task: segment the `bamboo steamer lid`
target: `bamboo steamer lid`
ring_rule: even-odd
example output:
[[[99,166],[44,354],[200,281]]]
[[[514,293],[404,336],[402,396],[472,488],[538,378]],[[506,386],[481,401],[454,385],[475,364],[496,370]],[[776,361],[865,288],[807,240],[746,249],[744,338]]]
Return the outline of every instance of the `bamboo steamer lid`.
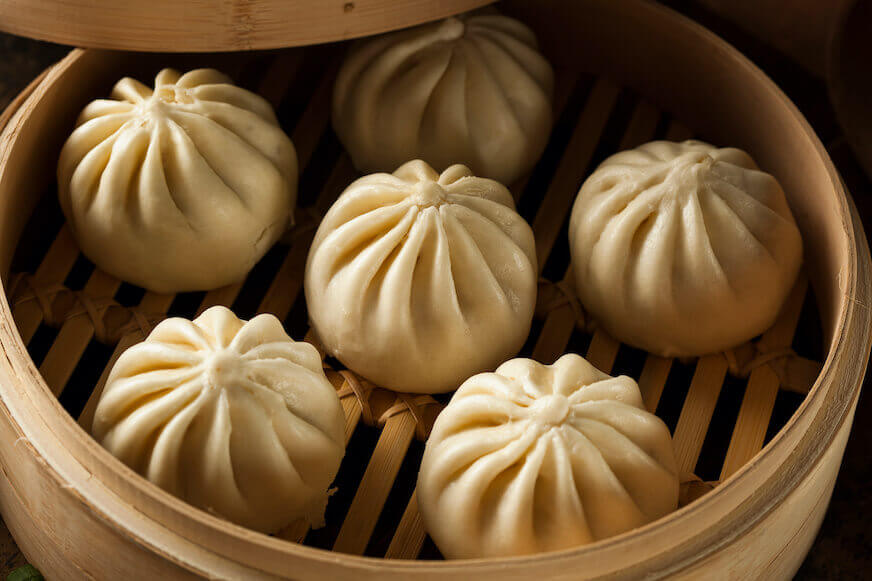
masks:
[[[160,52],[218,52],[266,49],[315,44],[349,39],[407,27],[470,10],[488,4],[493,0],[314,0],[128,0],[121,2],[97,2],[82,0],[46,0],[36,3],[29,0],[0,0],[0,30],[41,40],[90,48]]]

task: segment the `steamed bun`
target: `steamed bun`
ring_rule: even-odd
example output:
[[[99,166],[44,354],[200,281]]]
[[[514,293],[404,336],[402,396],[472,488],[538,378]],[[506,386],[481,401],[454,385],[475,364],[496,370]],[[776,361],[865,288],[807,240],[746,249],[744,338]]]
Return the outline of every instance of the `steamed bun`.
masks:
[[[465,381],[438,417],[427,442],[417,484],[417,498],[424,525],[445,558],[506,557],[567,548],[612,536],[648,523],[676,509],[680,484],[669,430],[660,419],[645,410],[637,384],[627,376],[611,377],[597,370],[579,355],[567,354],[550,366],[527,359],[513,359],[501,365],[494,373],[479,374]]]
[[[537,278],[535,243],[530,226],[515,212],[513,200],[507,189],[496,181],[475,177],[466,166],[455,165],[440,174],[418,159],[405,164],[392,174],[380,173],[359,178],[343,192],[322,221],[310,249],[305,272],[305,294],[312,326],[328,353],[379,386],[401,391],[431,393],[454,390],[470,375],[494,367],[520,350],[529,332],[536,300]]]
[[[720,148],[698,141],[673,142],[657,141],[608,157],[584,183],[573,207],[570,225],[570,244],[577,291],[584,306],[615,339],[663,356],[695,356],[728,349],[753,338],[772,325],[797,276],[802,257],[802,240],[778,180],[760,170],[746,152],[733,148]]]
[[[323,372],[320,356],[311,344],[290,340],[277,318],[266,313],[244,322],[224,307],[212,307],[193,321],[175,317],[161,322],[144,341],[124,351],[112,368],[96,410],[91,434],[117,458],[159,486],[194,505],[252,529],[273,533],[301,517],[314,526],[322,526],[329,490],[344,454],[344,414],[337,394]]]
[[[522,22],[494,13],[471,13],[368,39],[353,46],[339,71],[333,94],[333,126],[356,166],[361,172],[391,171],[409,159],[421,158],[440,171],[456,163],[466,164],[477,174],[509,185],[531,169],[545,148],[552,122],[553,69],[538,51],[535,35]]]
[[[296,198],[297,162],[294,146],[281,129],[269,103],[253,93],[233,85],[228,77],[212,69],[197,69],[184,74],[165,68],[156,77],[154,90],[128,77],[116,83],[110,99],[96,100],[85,107],[62,150],[58,166],[59,202],[83,253],[104,270],[117,277],[153,291],[165,293],[211,289],[240,281],[289,226]]]

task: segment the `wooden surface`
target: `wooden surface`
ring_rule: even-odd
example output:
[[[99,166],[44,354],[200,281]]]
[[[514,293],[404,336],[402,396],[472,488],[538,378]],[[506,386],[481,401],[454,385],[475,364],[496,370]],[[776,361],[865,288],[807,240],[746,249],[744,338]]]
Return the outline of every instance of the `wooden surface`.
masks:
[[[344,40],[406,27],[472,9],[489,3],[494,0],[401,0],[185,0],[128,0],[121,2],[97,2],[81,0],[0,0],[0,30],[37,39],[83,47],[147,51],[210,52],[255,50],[305,45]]]
[[[597,119],[602,120],[608,113],[614,105],[617,94],[613,88],[607,83],[598,83],[594,86],[585,109],[590,119],[589,123],[584,121],[585,118],[583,114],[579,126],[587,129],[578,135],[590,132],[596,133],[604,129],[604,123],[596,123]],[[643,376],[647,379],[642,382],[646,395],[646,401],[658,402],[662,390],[662,383],[665,379],[664,366],[662,360],[649,358],[643,370]],[[621,145],[627,146],[636,139],[644,138],[646,127],[653,129],[646,121],[649,117],[650,107],[643,102],[640,106],[633,110],[625,137],[621,140]],[[603,367],[610,368],[617,353],[617,345],[601,334],[595,334],[588,352],[589,357],[595,360]],[[828,487],[831,483],[831,479],[816,477],[805,478],[808,495],[812,498],[815,509],[812,513],[813,518],[823,514],[823,508],[826,504],[825,499],[828,495]],[[795,525],[800,527],[798,534],[805,541],[809,541],[814,532],[814,518],[798,524],[774,515],[769,523],[779,523],[781,529],[773,528],[775,524],[771,525],[769,530],[792,530]],[[537,237],[542,237],[546,247],[552,245],[559,229],[554,227],[553,222],[543,219],[538,222],[538,227],[534,226],[537,230]],[[703,372],[698,372],[700,379],[695,379],[698,385],[702,385],[707,377],[721,377],[722,363],[718,360],[713,360],[710,364],[706,362]],[[699,438],[697,429],[688,424],[697,414],[688,412],[688,414],[682,413],[682,418],[686,417],[685,424],[679,418],[679,425],[688,427],[682,430],[690,436],[676,436],[680,443],[685,441],[689,442]],[[795,547],[793,551],[779,552],[778,555],[787,556],[787,560],[772,561],[780,568],[770,569],[775,572],[782,571],[788,571],[797,564],[796,558],[797,551]],[[563,193],[563,189],[554,188],[555,195],[546,194],[544,203],[551,214],[559,214],[562,202],[556,194]],[[838,462],[839,453],[838,440],[832,449],[837,450],[828,452],[830,459],[820,464],[828,475],[832,474]],[[407,527],[409,531],[416,531],[414,514],[407,507],[400,524],[408,523]],[[578,146],[573,146],[577,150],[574,156],[582,157],[591,155],[592,149],[581,141]],[[699,452],[693,447],[685,447],[685,461],[688,465],[694,464],[693,459]],[[703,397],[699,402],[700,409],[706,410],[712,407],[711,399]],[[794,500],[800,507],[805,506],[808,499],[805,495],[799,495],[799,500]],[[394,549],[398,555],[403,555],[416,550],[413,545],[412,549]],[[340,183],[348,177],[342,169],[335,180]],[[402,422],[396,423],[398,434],[408,434],[408,430],[402,428]],[[60,386],[67,381],[62,373],[57,380]],[[225,295],[217,298],[225,300],[232,300],[232,296]],[[754,541],[754,536],[750,534],[745,537],[749,541]],[[837,433],[842,434],[847,434],[847,428],[843,428]],[[392,442],[400,441],[408,436],[404,435],[399,440],[391,438]],[[364,522],[372,518],[364,516],[360,522]],[[558,179],[561,170],[558,169],[554,179]],[[98,285],[100,279],[98,275],[96,282],[88,284]],[[707,395],[698,389],[700,397]],[[85,339],[80,339],[73,344],[79,344]],[[571,183],[573,178],[567,177],[567,181]],[[364,510],[361,515],[371,514]],[[556,325],[559,320],[554,318],[555,322],[552,326]],[[585,168],[574,168],[575,172]],[[598,107],[603,111],[597,114]],[[540,351],[545,348],[536,346]],[[785,503],[790,502],[789,498],[785,499]],[[696,393],[691,386],[691,393]],[[697,401],[691,397],[690,402]],[[757,433],[755,428],[751,433]],[[707,412],[703,416],[712,414]],[[388,453],[388,457],[395,457]],[[295,134],[295,143],[298,138]],[[742,546],[738,542],[736,546]],[[782,515],[786,514],[781,510]],[[698,405],[694,403],[694,408]]]

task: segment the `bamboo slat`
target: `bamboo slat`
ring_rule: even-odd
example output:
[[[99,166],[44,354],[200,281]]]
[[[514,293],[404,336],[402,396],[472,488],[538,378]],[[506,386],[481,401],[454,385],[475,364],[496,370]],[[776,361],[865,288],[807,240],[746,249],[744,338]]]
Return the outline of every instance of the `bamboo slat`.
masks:
[[[702,446],[727,370],[727,361],[721,353],[701,357],[698,361],[673,437],[673,442],[679,471],[683,473],[693,473],[695,468]]]
[[[94,315],[99,316],[100,299],[111,299],[120,287],[120,281],[98,269],[92,275],[86,284],[78,300],[82,308],[75,309],[69,318],[65,320],[53,344],[40,367],[40,371],[54,394],[58,395],[62,390],[95,332]],[[95,297],[95,301],[86,297]]]
[[[93,422],[94,412],[98,403],[110,371],[121,354],[130,347],[146,339],[146,334],[141,329],[124,335],[116,346],[84,408],[77,421],[89,433]],[[175,295],[151,293],[146,293],[139,306],[143,311],[159,315],[167,312]]]
[[[570,72],[568,71],[563,74],[559,75],[555,78],[555,83],[553,105],[554,119],[557,120],[569,102],[572,92],[579,77],[578,73],[574,71]],[[520,178],[516,183],[511,185],[510,189],[516,204],[525,190],[532,176],[529,174]]]
[[[306,231],[295,239],[258,308],[258,313],[272,313],[281,319],[285,318],[299,295],[303,281],[302,273],[304,268],[309,244],[316,228],[306,225]]]
[[[580,317],[580,307],[570,299],[564,304],[552,310],[545,319],[542,330],[531,355],[532,359],[549,364],[553,363],[560,355],[568,342]],[[566,285],[571,284],[572,275],[570,266],[562,281]]]
[[[337,372],[328,369],[327,375],[338,391],[346,418],[345,429],[345,440],[347,446],[365,409],[369,425],[384,423],[385,428],[379,438],[333,548],[341,552],[361,554],[364,550],[411,442],[416,431],[422,431],[417,418],[402,407],[419,406],[414,400],[423,398],[427,400],[423,405],[437,405],[436,401],[428,396],[396,394],[393,404],[376,420],[368,401],[361,396],[361,392],[370,392],[375,387],[348,371]],[[287,540],[302,542],[308,530],[306,523],[296,523],[277,535]],[[411,538],[404,541],[406,545],[423,542],[424,535],[423,528],[408,531]],[[414,495],[407,510],[417,512]]]
[[[562,155],[561,162],[553,176],[532,225],[536,241],[537,259],[540,272],[544,266],[559,233],[565,217],[570,210],[581,182],[586,165],[592,156],[619,92],[619,88],[607,80],[599,79],[592,90],[570,141]]]
[[[58,234],[40,265],[32,277],[32,286],[50,290],[53,284],[58,284],[65,279],[72,268],[78,255],[78,251],[70,229],[65,225]],[[20,333],[24,342],[28,344],[44,318],[44,310],[36,296],[27,301],[13,304],[13,316]],[[47,300],[53,300],[53,296],[48,296]]]
[[[280,102],[289,89],[296,73],[304,61],[305,51],[288,51],[280,54],[270,62],[257,89],[258,94],[274,105]]]
[[[386,552],[385,558],[408,559],[415,559],[419,554],[426,536],[423,522],[418,508],[416,492],[413,492],[392,540]]]
[[[218,305],[230,306],[239,294],[243,286],[243,282],[239,282],[212,290],[207,292],[196,311],[195,316],[198,316],[210,307]]]
[[[661,396],[665,387],[672,363],[672,359],[648,354],[638,382],[641,393],[647,409],[652,412],[655,412]]]
[[[354,168],[350,158],[344,151],[339,158],[335,166],[331,172],[323,188],[324,195],[320,196],[314,206],[315,215],[322,216],[327,212],[335,199],[345,188],[355,178],[359,175]]]
[[[719,479],[724,480],[735,472],[761,449],[779,388],[779,376],[766,363],[752,368],[740,410]],[[762,337],[757,345],[759,351],[763,354],[780,352],[790,347],[799,319],[808,284],[805,276],[801,276],[795,285],[776,322]]]
[[[351,439],[360,419],[362,411],[361,405],[354,396],[351,394],[340,399],[345,416],[345,440],[346,446]],[[340,380],[338,384],[334,381],[334,386],[337,386],[337,391],[341,391],[348,383],[347,379],[340,376]]]
[[[380,436],[365,473],[332,550],[344,553],[362,554],[365,549],[400,466],[414,435],[415,429],[415,420],[411,415],[403,413],[389,418]]]
[[[599,369],[605,372],[610,372],[615,362],[620,345],[620,343],[615,340],[601,329],[597,329],[594,334],[587,352],[587,358],[589,362]]]
[[[308,104],[292,134],[292,138],[298,157],[298,164],[301,169],[307,166],[328,123],[333,79],[339,64],[339,60],[335,59],[327,68],[326,74],[322,76]]]

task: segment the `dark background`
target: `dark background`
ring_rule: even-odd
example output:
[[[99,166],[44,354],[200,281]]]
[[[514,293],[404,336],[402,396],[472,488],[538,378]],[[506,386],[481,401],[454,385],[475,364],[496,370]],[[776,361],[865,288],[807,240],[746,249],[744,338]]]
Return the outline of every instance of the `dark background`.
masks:
[[[842,466],[829,509],[819,534],[805,562],[797,574],[797,579],[857,579],[872,578],[872,520],[869,515],[872,498],[867,488],[872,482],[872,451],[868,443],[872,438],[872,401],[868,392],[870,381],[867,376]],[[770,46],[744,32],[733,24],[690,2],[672,1],[666,3],[709,27],[737,47],[766,72],[785,92],[805,115],[820,137],[842,175],[857,205],[867,231],[872,230],[872,182],[863,172],[845,139],[829,102],[825,83]],[[0,33],[0,109],[4,108],[13,97],[44,68],[63,57],[69,49],[62,46],[16,37]],[[0,523],[0,575],[4,575],[26,562],[17,550],[5,526]],[[870,74],[872,74],[872,55],[870,55]]]

